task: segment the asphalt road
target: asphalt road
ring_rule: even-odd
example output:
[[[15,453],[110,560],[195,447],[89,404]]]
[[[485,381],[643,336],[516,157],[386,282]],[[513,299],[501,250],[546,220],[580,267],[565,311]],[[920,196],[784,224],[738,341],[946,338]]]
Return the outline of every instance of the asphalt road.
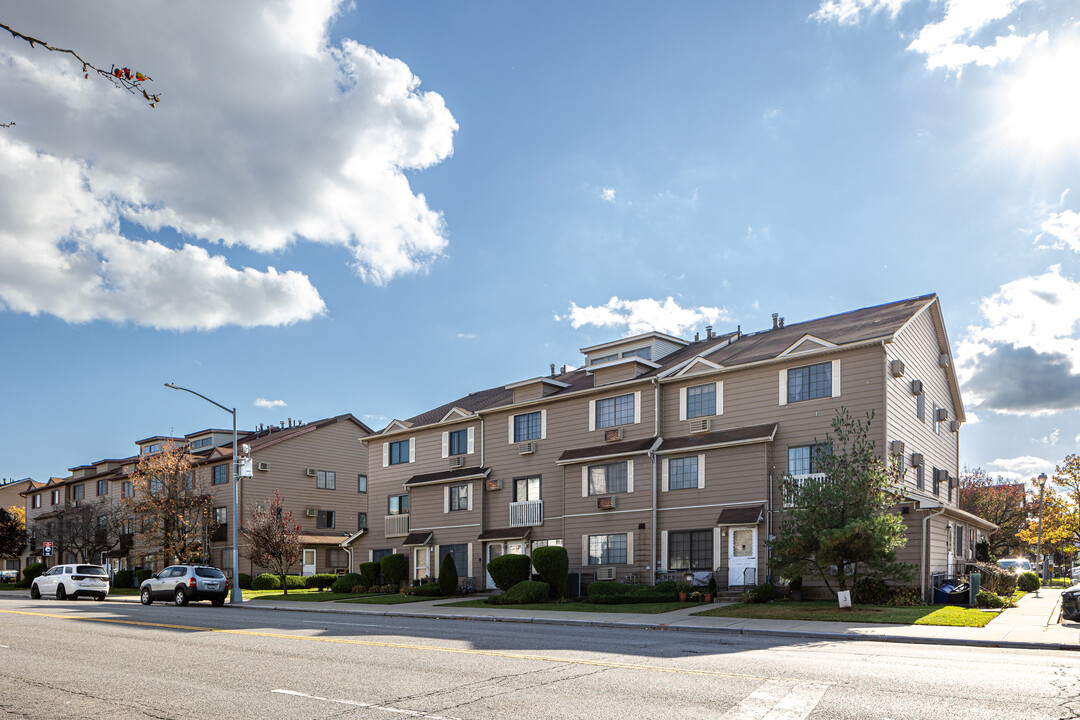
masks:
[[[1,599],[0,604],[0,718],[392,718],[710,718],[722,720],[795,720],[808,717],[853,720],[970,718],[980,720],[1080,718],[1080,653],[987,649],[862,642],[815,642],[692,633],[306,613],[197,605],[184,608],[76,601]]]

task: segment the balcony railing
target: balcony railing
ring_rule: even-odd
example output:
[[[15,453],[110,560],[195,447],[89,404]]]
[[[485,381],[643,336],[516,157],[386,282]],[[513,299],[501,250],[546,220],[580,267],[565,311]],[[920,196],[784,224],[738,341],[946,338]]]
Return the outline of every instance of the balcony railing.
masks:
[[[398,514],[394,515],[385,516],[385,521],[384,536],[389,537],[404,536],[409,534],[409,514]]]
[[[512,502],[510,505],[510,514],[509,527],[521,527],[538,526],[543,524],[543,500],[533,500],[535,501]]]
[[[800,489],[804,488],[807,484],[822,483],[827,480],[827,475],[823,473],[811,473],[813,474],[792,475],[792,478],[796,480]],[[784,497],[784,507],[793,507],[793,499],[789,497]]]

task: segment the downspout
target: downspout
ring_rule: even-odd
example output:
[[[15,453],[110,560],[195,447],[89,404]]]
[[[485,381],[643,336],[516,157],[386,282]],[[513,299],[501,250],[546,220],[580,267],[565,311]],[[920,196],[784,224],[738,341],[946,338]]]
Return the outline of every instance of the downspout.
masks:
[[[353,554],[351,546],[345,546],[343,542],[342,547],[347,553],[349,557],[348,568],[349,568],[348,573],[354,573],[355,571],[353,560]]]
[[[920,571],[921,590],[924,601],[926,600],[926,587],[928,576],[929,551],[928,532],[928,522],[933,518],[942,515],[947,508],[942,507],[936,513],[924,515],[922,529],[922,567]]]
[[[650,584],[656,585],[657,545],[657,504],[658,500],[657,483],[657,458],[654,451],[650,449],[649,454],[651,462],[651,516],[650,527],[651,531]],[[660,395],[659,380],[655,376],[651,379],[654,386],[654,437],[659,437],[660,427]]]

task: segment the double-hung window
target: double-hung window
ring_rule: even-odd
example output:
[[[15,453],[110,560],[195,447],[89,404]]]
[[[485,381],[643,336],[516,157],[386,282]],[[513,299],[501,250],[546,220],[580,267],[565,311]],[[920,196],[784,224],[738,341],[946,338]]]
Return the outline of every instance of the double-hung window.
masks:
[[[134,497],[134,487],[132,481],[124,481],[121,485],[121,493],[122,497],[129,498]]]
[[[449,487],[448,504],[448,511],[452,512],[457,511],[465,511],[469,509],[469,484],[463,484]]]
[[[450,456],[463,455],[468,453],[468,429],[463,429],[454,432],[450,432],[448,439],[449,445],[448,452]]]
[[[798,477],[821,473],[819,466],[822,457],[829,449],[824,445],[805,445],[805,446],[788,447],[788,474]]]
[[[932,469],[932,491],[935,496],[940,494],[940,470],[936,467]]]
[[[358,531],[367,529],[367,512],[358,512]]]
[[[58,490],[51,490],[51,505],[58,505],[60,497]]]
[[[787,402],[792,403],[832,396],[832,362],[825,362],[812,365],[787,369]]]
[[[523,442],[533,440],[541,439],[542,433],[542,422],[541,411],[536,411],[514,416],[514,442]]]
[[[716,383],[708,383],[703,385],[688,387],[686,391],[686,419],[716,415]]]
[[[465,577],[468,573],[468,544],[464,543],[460,544],[442,545],[439,548],[439,567],[441,572],[443,560],[448,556],[452,557],[455,565],[455,569],[459,577]]]
[[[925,489],[925,470],[924,466],[920,464],[916,469],[916,485],[918,489],[923,490]]]
[[[80,484],[72,487],[72,500],[77,501],[82,500],[84,496],[85,489],[83,484]]]
[[[106,495],[108,491],[108,480],[102,479],[97,481],[97,495],[102,496]]]
[[[335,512],[327,510],[319,510],[317,514],[317,528],[322,529],[333,529],[335,526]]]
[[[215,507],[213,511],[215,524],[219,526],[224,526],[227,521],[227,507],[222,506],[220,507]]]
[[[668,486],[670,490],[699,488],[699,459],[697,455],[688,457],[672,458],[668,461]]]
[[[388,497],[388,515],[409,514],[409,494],[393,495]]]
[[[592,466],[588,467],[588,487],[589,495],[607,495],[628,492],[627,461],[614,463]]]
[[[410,462],[410,458],[411,444],[409,439],[389,443],[389,453],[388,464],[391,465],[406,463]]]
[[[599,535],[588,535],[588,565],[627,564],[628,537],[626,533],[619,534]]]
[[[36,494],[32,496],[31,506],[34,510],[41,507],[41,494]]]
[[[537,501],[541,499],[541,477],[516,478],[514,482],[514,502]]]
[[[367,493],[367,476],[362,474],[357,476],[357,485],[358,493]]]
[[[336,473],[332,471],[317,470],[316,486],[320,489],[336,489]]]
[[[595,404],[595,427],[599,429],[631,424],[635,421],[635,393],[630,393],[625,395],[597,400]]]
[[[212,467],[212,484],[216,485],[220,484],[224,484],[228,482],[227,469],[228,471],[227,465],[223,464]]]
[[[713,560],[713,534],[711,530],[695,530],[697,531],[668,532],[668,571],[709,571],[714,569]]]

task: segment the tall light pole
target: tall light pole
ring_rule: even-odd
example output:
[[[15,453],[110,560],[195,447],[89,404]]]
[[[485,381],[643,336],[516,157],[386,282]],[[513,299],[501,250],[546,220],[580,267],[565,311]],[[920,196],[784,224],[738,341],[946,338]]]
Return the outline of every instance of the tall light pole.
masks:
[[[232,581],[231,602],[238,605],[243,602],[239,579],[238,527],[239,523],[239,496],[237,465],[238,458],[237,451],[237,431],[236,408],[229,408],[193,390],[178,386],[173,383],[165,383],[165,387],[172,389],[184,391],[197,396],[232,415],[233,428],[232,457],[232,469],[231,476],[233,488],[232,552]]]
[[[1037,478],[1040,489],[1039,518],[1038,523],[1038,533],[1037,560],[1040,564],[1040,584],[1045,583],[1045,563],[1043,562],[1041,549],[1043,505],[1045,486],[1048,479],[1046,473],[1041,473]]]

